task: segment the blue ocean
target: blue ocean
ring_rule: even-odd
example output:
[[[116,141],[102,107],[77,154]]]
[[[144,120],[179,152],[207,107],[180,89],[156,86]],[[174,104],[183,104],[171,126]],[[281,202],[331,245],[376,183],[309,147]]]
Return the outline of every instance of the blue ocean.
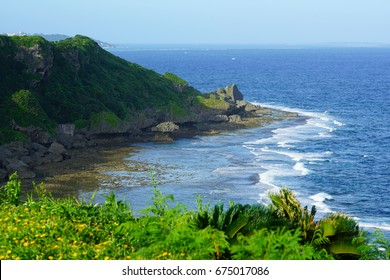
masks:
[[[173,194],[176,202],[186,204],[190,208],[196,208],[196,198],[200,195],[203,202],[268,203],[267,194],[286,186],[294,191],[303,205],[316,205],[319,217],[335,211],[343,212],[357,219],[362,227],[369,229],[378,228],[390,235],[390,48],[295,48],[267,49],[191,48],[182,47],[162,49],[111,49],[113,54],[161,73],[172,72],[186,80],[194,87],[203,92],[209,92],[236,83],[246,100],[266,106],[299,113],[299,117],[277,122],[260,128],[241,130],[216,136],[205,136],[179,140],[172,143],[145,143],[133,145],[142,147],[139,152],[125,160],[130,165],[137,161],[146,162],[153,171],[155,180],[164,194]],[[115,189],[116,196],[129,202],[134,210],[143,208],[150,200],[152,182],[150,172],[132,172],[106,171],[123,186]],[[98,194],[105,194],[112,190],[105,189],[103,184]]]

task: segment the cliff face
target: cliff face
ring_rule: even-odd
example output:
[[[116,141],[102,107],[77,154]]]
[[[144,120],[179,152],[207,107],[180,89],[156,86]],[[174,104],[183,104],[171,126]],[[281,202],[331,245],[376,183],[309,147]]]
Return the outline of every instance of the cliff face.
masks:
[[[13,119],[18,125],[25,126],[33,125],[41,127],[45,130],[52,131],[54,124],[69,123],[75,123],[78,128],[84,127],[94,129],[98,129],[104,123],[111,127],[125,127],[124,122],[128,123],[140,112],[153,111],[152,115],[161,114],[171,107],[178,108],[184,110],[189,98],[200,94],[191,87],[177,86],[172,80],[157,73],[121,59],[100,48],[96,42],[84,36],[78,36],[58,42],[49,42],[42,38],[34,36],[14,37],[0,36],[0,94],[5,106],[0,106],[0,112],[4,117],[0,122],[0,143],[16,139],[22,136],[11,129],[10,123]],[[32,117],[19,105],[28,101],[20,99],[20,91],[28,92],[28,98],[36,101],[42,109],[41,113],[47,118],[47,125],[36,121],[36,116]]]

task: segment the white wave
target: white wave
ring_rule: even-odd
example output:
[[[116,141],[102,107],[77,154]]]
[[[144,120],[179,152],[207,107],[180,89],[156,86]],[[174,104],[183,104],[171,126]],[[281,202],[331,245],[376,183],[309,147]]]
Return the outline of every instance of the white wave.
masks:
[[[258,103],[254,102],[254,104],[273,109],[277,110],[293,112],[298,114],[302,116],[306,116],[312,118],[307,121],[310,123],[323,128],[334,131],[336,129],[332,126],[344,126],[345,124],[337,120],[333,119],[333,117],[329,115],[327,111],[320,113],[322,112],[315,112],[307,111],[297,108],[291,108],[283,106],[279,106],[271,104]]]
[[[269,170],[259,174],[259,183],[260,183],[264,184],[273,188],[277,187],[278,188],[273,182],[275,177],[276,176],[275,171]]]
[[[284,150],[270,149],[267,147],[265,147],[260,149],[262,152],[267,153],[273,153],[282,155],[286,156],[290,158],[294,161],[297,162],[305,160],[306,161],[325,161],[324,156],[329,155],[328,152],[320,153],[309,153],[311,152],[304,153],[296,152],[288,150]]]
[[[359,226],[363,228],[367,228],[378,229],[385,231],[390,231],[390,224],[384,223],[375,223],[359,222]]]
[[[246,142],[247,145],[259,145],[276,144],[279,148],[286,149],[293,149],[296,145],[298,143],[304,142],[308,140],[327,138],[332,137],[333,132],[340,126],[344,125],[344,124],[336,120],[326,112],[310,112],[295,108],[291,108],[266,104],[253,103],[258,105],[278,110],[288,111],[298,113],[298,115],[308,117],[304,124],[300,124],[295,126],[286,127],[274,129],[272,137],[255,140]]]
[[[315,195],[310,196],[309,198],[317,202],[324,202],[326,200],[333,200],[333,197],[330,195],[324,192],[321,192]]]
[[[254,141],[246,142],[245,145],[255,157],[265,171],[259,174],[259,186],[271,190],[278,191],[281,186],[288,187],[285,180],[279,185],[279,179],[289,177],[304,176],[308,175],[311,171],[305,164],[318,164],[327,160],[333,154],[331,151],[315,152],[305,152],[301,150],[296,150],[294,146],[302,146],[298,144],[315,140],[321,141],[321,139],[332,137],[334,131],[344,124],[336,120],[326,112],[311,112],[296,108],[291,108],[266,104],[256,104],[258,105],[278,110],[293,112],[304,118],[297,119],[297,125],[274,129],[272,132],[272,137],[259,139]],[[321,213],[329,213],[333,212],[326,203],[326,200],[330,200],[333,198],[328,194],[324,193],[320,193],[310,197],[311,201]],[[265,194],[260,194],[260,199],[265,200]]]
[[[262,163],[261,168],[265,170],[264,172],[260,173],[259,174],[259,181],[258,185],[261,186],[271,187],[272,190],[274,188],[279,189],[283,186],[275,184],[275,179],[281,177],[289,177],[302,176],[304,172],[305,173],[310,171],[303,166],[298,165],[299,169],[298,170],[294,169],[288,164],[283,164],[279,163],[277,164],[263,164]],[[283,187],[289,187],[288,185],[284,184]]]
[[[323,192],[318,193],[318,194],[310,196],[309,198],[314,201],[313,205],[316,206],[316,207],[319,212],[326,213],[330,213],[335,212],[331,210],[329,206],[325,204],[325,201],[329,200],[333,200],[333,197],[330,195],[324,192]]]
[[[329,121],[330,120],[329,117],[321,117],[320,119],[324,121]]]
[[[307,125],[316,128],[324,129],[330,132],[332,132],[336,129],[333,127],[332,126],[333,122],[332,121],[331,123],[328,118],[325,119],[328,119],[328,121],[324,121],[323,118],[312,118],[307,121]]]
[[[344,126],[345,124],[336,120],[334,120],[333,123],[338,126]]]
[[[305,164],[301,162],[297,162],[294,166],[293,169],[301,173],[302,176],[304,176],[308,175],[310,171],[303,165]]]
[[[321,132],[317,134],[319,135],[318,136],[321,138],[328,138],[332,137],[331,134],[330,134],[326,132]]]

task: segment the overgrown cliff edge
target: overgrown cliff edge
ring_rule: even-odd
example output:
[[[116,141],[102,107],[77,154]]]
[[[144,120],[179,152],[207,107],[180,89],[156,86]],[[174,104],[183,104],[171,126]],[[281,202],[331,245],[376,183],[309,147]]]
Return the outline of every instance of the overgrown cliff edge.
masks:
[[[87,37],[78,35],[72,38],[57,42],[49,42],[38,36],[0,36],[0,115],[0,181],[5,180],[16,170],[21,178],[31,179],[37,176],[35,167],[65,160],[71,156],[70,150],[98,145],[100,141],[118,136],[142,140],[170,141],[176,137],[234,129],[263,124],[292,114],[260,107],[244,101],[242,94],[235,84],[205,95],[193,88],[185,81],[171,73],[160,74],[119,58],[101,48],[96,42]]]

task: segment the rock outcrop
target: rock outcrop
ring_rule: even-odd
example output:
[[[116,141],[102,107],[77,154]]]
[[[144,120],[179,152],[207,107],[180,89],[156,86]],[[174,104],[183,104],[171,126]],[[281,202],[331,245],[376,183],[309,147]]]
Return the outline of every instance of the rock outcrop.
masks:
[[[228,86],[224,89],[221,88],[216,91],[216,95],[221,99],[225,101],[235,103],[238,101],[244,100],[243,99],[243,94],[239,91],[237,86],[234,84],[229,86]]]
[[[154,132],[173,132],[179,130],[179,126],[172,122],[165,122],[161,123],[151,129]]]
[[[36,177],[34,169],[38,166],[62,161],[71,158],[70,149],[76,149],[83,148],[89,145],[93,145],[93,142],[84,134],[76,133],[73,129],[73,134],[59,133],[55,136],[51,136],[47,133],[38,128],[32,126],[25,128],[13,123],[14,128],[26,134],[28,141],[16,141],[0,146],[0,181],[5,180],[12,173],[17,172],[20,178],[25,179],[32,179]],[[64,126],[60,125],[57,130],[61,132]]]

